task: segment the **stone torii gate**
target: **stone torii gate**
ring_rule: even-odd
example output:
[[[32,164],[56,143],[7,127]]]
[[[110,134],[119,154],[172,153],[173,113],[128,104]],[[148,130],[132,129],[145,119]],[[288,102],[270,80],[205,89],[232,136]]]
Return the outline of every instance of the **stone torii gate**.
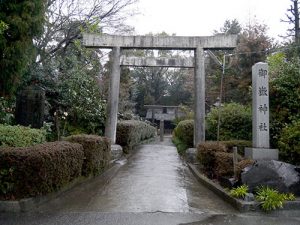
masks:
[[[204,63],[205,59],[204,52],[206,50],[211,50],[232,49],[236,47],[237,37],[236,35],[223,35],[198,37],[178,36],[164,36],[160,37],[156,36],[122,36],[99,34],[83,34],[83,45],[92,48],[108,48],[112,49],[112,67],[110,83],[110,88],[108,100],[108,117],[106,122],[105,135],[111,139],[114,144],[116,140],[116,131],[119,96],[120,74],[120,66],[156,66],[175,67],[194,68],[195,102],[195,122],[194,143],[195,145],[205,140],[205,68]],[[129,57],[121,56],[121,49],[150,49],[173,50],[194,50],[194,60],[172,59],[166,58],[156,59]]]

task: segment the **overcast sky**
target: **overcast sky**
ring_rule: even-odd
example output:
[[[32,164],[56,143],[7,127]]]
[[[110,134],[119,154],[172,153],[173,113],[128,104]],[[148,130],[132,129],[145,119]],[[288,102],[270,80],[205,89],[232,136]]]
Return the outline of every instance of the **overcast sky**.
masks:
[[[140,15],[134,17],[129,20],[129,23],[135,27],[136,33],[141,35],[149,33],[149,32],[156,33],[164,31],[169,34],[173,34],[185,36],[201,36],[212,35],[213,31],[222,27],[226,19],[236,19],[243,25],[251,23],[255,20],[261,23],[267,24],[269,28],[269,35],[274,38],[278,39],[278,35],[285,35],[286,31],[289,26],[287,23],[280,22],[280,19],[286,19],[285,14],[291,3],[291,0],[138,0],[140,1],[137,5]]]

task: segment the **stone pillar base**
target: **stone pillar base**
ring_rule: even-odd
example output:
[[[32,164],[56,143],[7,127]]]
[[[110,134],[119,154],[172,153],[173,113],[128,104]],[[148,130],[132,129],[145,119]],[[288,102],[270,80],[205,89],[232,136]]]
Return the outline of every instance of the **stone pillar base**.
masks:
[[[116,144],[112,144],[111,147],[111,159],[112,161],[117,160],[121,158],[122,158],[123,154],[123,150],[121,146]]]
[[[247,158],[255,160],[278,160],[278,149],[274,149],[256,148],[245,148],[245,158]]]

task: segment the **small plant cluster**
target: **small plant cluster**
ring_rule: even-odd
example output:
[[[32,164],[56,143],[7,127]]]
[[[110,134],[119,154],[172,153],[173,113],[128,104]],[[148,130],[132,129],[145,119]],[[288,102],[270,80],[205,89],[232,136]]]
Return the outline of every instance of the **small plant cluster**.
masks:
[[[290,193],[286,194],[284,193],[280,193],[276,190],[266,186],[267,187],[261,186],[263,187],[259,187],[256,193],[256,200],[260,202],[261,204],[262,209],[265,211],[269,211],[274,210],[278,208],[282,208],[283,206],[283,202],[288,200],[289,201],[295,200],[295,198],[294,194]]]
[[[284,201],[291,201],[295,200],[295,195],[292,193],[280,193],[276,190],[267,186],[260,186],[262,187],[258,187],[255,193],[255,198],[259,203],[260,201],[261,207],[262,209],[267,212],[278,208],[282,208],[283,206]],[[247,185],[243,184],[243,185],[236,188],[234,188],[230,190],[230,194],[232,197],[244,199],[247,194],[249,189]]]
[[[230,191],[230,195],[233,197],[237,198],[241,198],[241,199],[245,198],[246,194],[247,194],[249,189],[247,185],[244,184],[236,188],[231,189]]]

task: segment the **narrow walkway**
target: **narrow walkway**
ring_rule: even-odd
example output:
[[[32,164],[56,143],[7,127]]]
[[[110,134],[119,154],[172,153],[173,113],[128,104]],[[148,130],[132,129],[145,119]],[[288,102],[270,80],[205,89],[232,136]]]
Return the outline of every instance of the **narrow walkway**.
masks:
[[[79,186],[66,193],[62,196],[52,201],[37,210],[41,212],[57,211],[62,212],[87,212],[91,211],[102,212],[192,212],[200,213],[202,212],[217,213],[232,213],[236,211],[229,205],[221,200],[213,193],[198,182],[184,164],[178,155],[176,149],[171,142],[169,137],[163,142],[156,141],[154,144],[143,145],[139,147],[133,155],[112,180],[108,184],[104,184],[97,178],[91,182]]]

